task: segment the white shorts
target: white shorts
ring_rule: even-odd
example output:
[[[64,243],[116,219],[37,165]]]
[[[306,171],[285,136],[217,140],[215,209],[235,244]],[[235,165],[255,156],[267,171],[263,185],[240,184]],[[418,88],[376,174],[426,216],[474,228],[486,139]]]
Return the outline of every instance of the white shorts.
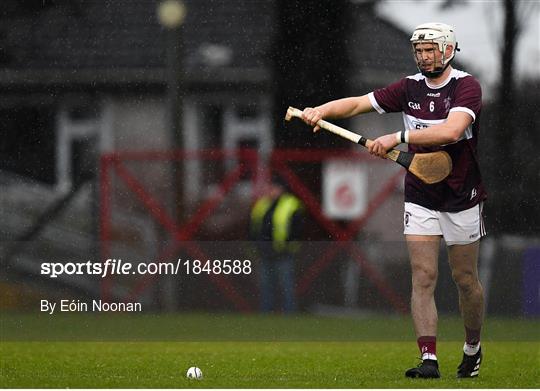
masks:
[[[404,235],[442,235],[448,245],[459,244],[468,244],[476,241],[486,234],[482,216],[482,203],[464,211],[456,212],[443,212],[435,211],[413,203],[406,202],[404,216]]]

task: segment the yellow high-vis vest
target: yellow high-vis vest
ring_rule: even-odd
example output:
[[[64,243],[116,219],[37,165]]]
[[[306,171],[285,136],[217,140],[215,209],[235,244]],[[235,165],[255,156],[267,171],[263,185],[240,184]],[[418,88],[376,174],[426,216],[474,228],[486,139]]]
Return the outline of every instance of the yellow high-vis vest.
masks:
[[[297,197],[291,194],[285,193],[279,197],[271,219],[272,223],[272,237],[273,247],[275,251],[280,252],[287,250],[293,252],[298,248],[298,244],[294,242],[289,242],[291,221],[295,213],[302,208],[302,203]],[[264,217],[273,204],[272,198],[267,197],[263,197],[256,202],[251,213],[251,219],[255,232],[259,232],[262,228]]]

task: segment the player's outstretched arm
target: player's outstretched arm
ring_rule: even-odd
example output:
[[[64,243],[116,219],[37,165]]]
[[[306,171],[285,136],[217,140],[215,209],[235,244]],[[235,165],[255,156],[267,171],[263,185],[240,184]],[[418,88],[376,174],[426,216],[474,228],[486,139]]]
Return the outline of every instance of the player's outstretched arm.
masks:
[[[374,109],[367,95],[345,98],[328,102],[324,104],[313,108],[309,107],[304,109],[303,112],[302,119],[309,125],[314,127],[314,132],[318,131],[320,128],[317,124],[318,121],[322,119],[337,119],[348,118],[356,115],[373,111]]]

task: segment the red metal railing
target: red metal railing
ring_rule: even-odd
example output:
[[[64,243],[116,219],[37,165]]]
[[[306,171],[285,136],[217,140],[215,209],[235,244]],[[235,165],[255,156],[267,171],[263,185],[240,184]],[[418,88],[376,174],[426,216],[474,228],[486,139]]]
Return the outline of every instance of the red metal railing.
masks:
[[[225,151],[221,150],[200,150],[198,151],[123,151],[106,154],[101,157],[100,211],[101,243],[102,259],[107,259],[110,254],[112,204],[111,206],[112,178],[114,174],[131,192],[136,199],[156,222],[161,225],[170,236],[173,241],[159,251],[158,260],[170,259],[178,250],[182,249],[199,259],[207,259],[206,254],[193,240],[204,221],[215,211],[229,193],[246,173],[251,173],[250,179],[254,186],[258,173],[263,169],[272,170],[285,179],[292,189],[305,204],[307,209],[320,226],[334,237],[337,243],[328,247],[308,268],[299,281],[297,287],[297,292],[301,296],[307,293],[321,274],[332,263],[339,249],[348,249],[353,259],[361,265],[363,271],[383,297],[385,297],[395,310],[401,313],[408,312],[408,306],[403,298],[394,291],[391,286],[372,264],[353,241],[354,237],[395,190],[403,176],[402,170],[391,176],[373,199],[369,203],[365,213],[344,228],[324,216],[318,198],[295,173],[291,166],[295,163],[318,163],[330,158],[358,161],[383,162],[368,155],[354,151],[332,150],[274,150],[268,163],[269,167],[263,167],[256,150]],[[184,223],[178,224],[167,210],[124,163],[128,162],[183,161],[193,159],[221,161],[233,158],[238,163],[226,173],[213,196],[201,202],[194,213]],[[227,299],[240,311],[251,311],[253,304],[237,290],[233,283],[223,275],[208,274],[208,278]],[[156,281],[156,276],[145,276],[140,278],[130,290],[125,300],[134,300]],[[102,298],[107,301],[113,281],[112,277],[108,277],[102,281]]]

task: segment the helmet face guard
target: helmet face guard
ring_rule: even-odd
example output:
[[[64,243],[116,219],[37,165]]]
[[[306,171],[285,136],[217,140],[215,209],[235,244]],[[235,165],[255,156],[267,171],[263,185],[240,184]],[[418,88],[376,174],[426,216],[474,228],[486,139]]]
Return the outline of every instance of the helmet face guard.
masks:
[[[456,51],[459,51],[453,27],[452,26],[440,23],[426,23],[416,27],[411,37],[410,41],[412,45],[413,54],[419,71],[425,76],[429,78],[433,78],[442,74],[446,69],[453,59]],[[415,52],[416,45],[422,43],[431,43],[436,44],[439,50],[442,54],[441,63],[441,67],[437,68],[432,71],[427,71],[423,70],[419,63],[419,61]],[[451,54],[447,57],[446,52],[449,45],[452,49]]]

